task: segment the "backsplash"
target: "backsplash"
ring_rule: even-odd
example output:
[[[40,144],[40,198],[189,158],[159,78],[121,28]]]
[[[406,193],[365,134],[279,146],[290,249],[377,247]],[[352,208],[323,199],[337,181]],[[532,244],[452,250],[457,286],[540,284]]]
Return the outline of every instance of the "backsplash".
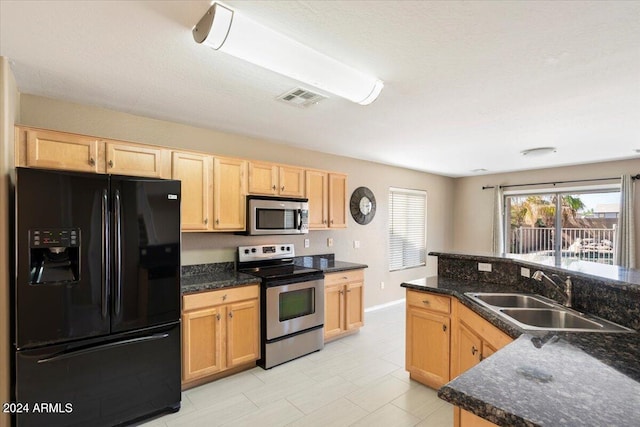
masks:
[[[563,277],[570,276],[573,284],[573,308],[579,311],[586,312],[640,331],[640,287],[633,284],[626,285],[617,281],[601,278],[577,276],[571,271],[545,266],[536,267],[529,263],[511,259],[504,259],[488,256],[437,253],[438,259],[438,276],[443,277],[473,281],[504,284],[512,286],[522,292],[539,294],[557,301],[559,296],[553,287],[545,283],[521,276],[520,271],[521,267],[529,268],[531,274],[538,269],[543,271],[548,275],[557,274]],[[478,271],[478,263],[491,263],[491,272]]]

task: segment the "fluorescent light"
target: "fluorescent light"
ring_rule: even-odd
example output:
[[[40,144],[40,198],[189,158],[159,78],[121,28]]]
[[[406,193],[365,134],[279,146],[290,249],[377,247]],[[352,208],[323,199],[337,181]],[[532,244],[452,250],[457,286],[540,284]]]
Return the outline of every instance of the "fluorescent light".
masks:
[[[542,156],[556,152],[558,150],[554,147],[539,147],[537,148],[533,148],[522,151],[521,150],[521,155],[529,157],[535,157]]]
[[[194,39],[199,43],[203,43],[213,48],[298,81],[362,105],[368,105],[376,99],[384,86],[382,81],[359,71],[281,34],[259,24],[218,3],[214,3],[193,30]]]

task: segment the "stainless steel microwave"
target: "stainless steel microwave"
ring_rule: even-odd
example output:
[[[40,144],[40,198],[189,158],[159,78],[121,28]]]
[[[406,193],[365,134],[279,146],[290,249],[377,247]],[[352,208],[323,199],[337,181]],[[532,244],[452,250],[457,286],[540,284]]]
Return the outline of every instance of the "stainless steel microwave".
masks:
[[[308,233],[308,199],[280,198],[261,196],[247,196],[247,221],[246,234],[251,235],[305,234]]]

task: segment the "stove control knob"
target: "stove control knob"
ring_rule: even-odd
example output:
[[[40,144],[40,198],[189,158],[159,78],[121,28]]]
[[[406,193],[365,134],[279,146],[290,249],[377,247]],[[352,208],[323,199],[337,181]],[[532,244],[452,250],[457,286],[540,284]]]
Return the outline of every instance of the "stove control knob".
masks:
[[[250,250],[249,252],[249,249],[245,249],[244,252],[245,254],[249,254]]]
[[[279,249],[281,249],[281,251],[285,251],[285,247],[283,246]]]
[[[251,251],[252,253],[256,253],[257,252],[256,248],[252,248]]]
[[[286,249],[289,253],[291,250],[289,246],[287,246]]]

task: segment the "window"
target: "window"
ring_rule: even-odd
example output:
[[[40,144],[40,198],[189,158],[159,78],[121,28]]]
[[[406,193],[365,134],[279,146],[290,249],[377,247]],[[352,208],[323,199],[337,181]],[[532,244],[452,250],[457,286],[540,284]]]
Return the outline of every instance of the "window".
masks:
[[[613,265],[615,242],[615,234],[620,206],[620,192],[618,187],[605,190],[594,190],[580,189],[572,191],[542,192],[522,194],[505,194],[506,231],[505,235],[507,252],[517,254],[533,253],[573,259],[578,259]]]
[[[389,270],[391,271],[426,265],[426,191],[390,188],[389,197]]]

